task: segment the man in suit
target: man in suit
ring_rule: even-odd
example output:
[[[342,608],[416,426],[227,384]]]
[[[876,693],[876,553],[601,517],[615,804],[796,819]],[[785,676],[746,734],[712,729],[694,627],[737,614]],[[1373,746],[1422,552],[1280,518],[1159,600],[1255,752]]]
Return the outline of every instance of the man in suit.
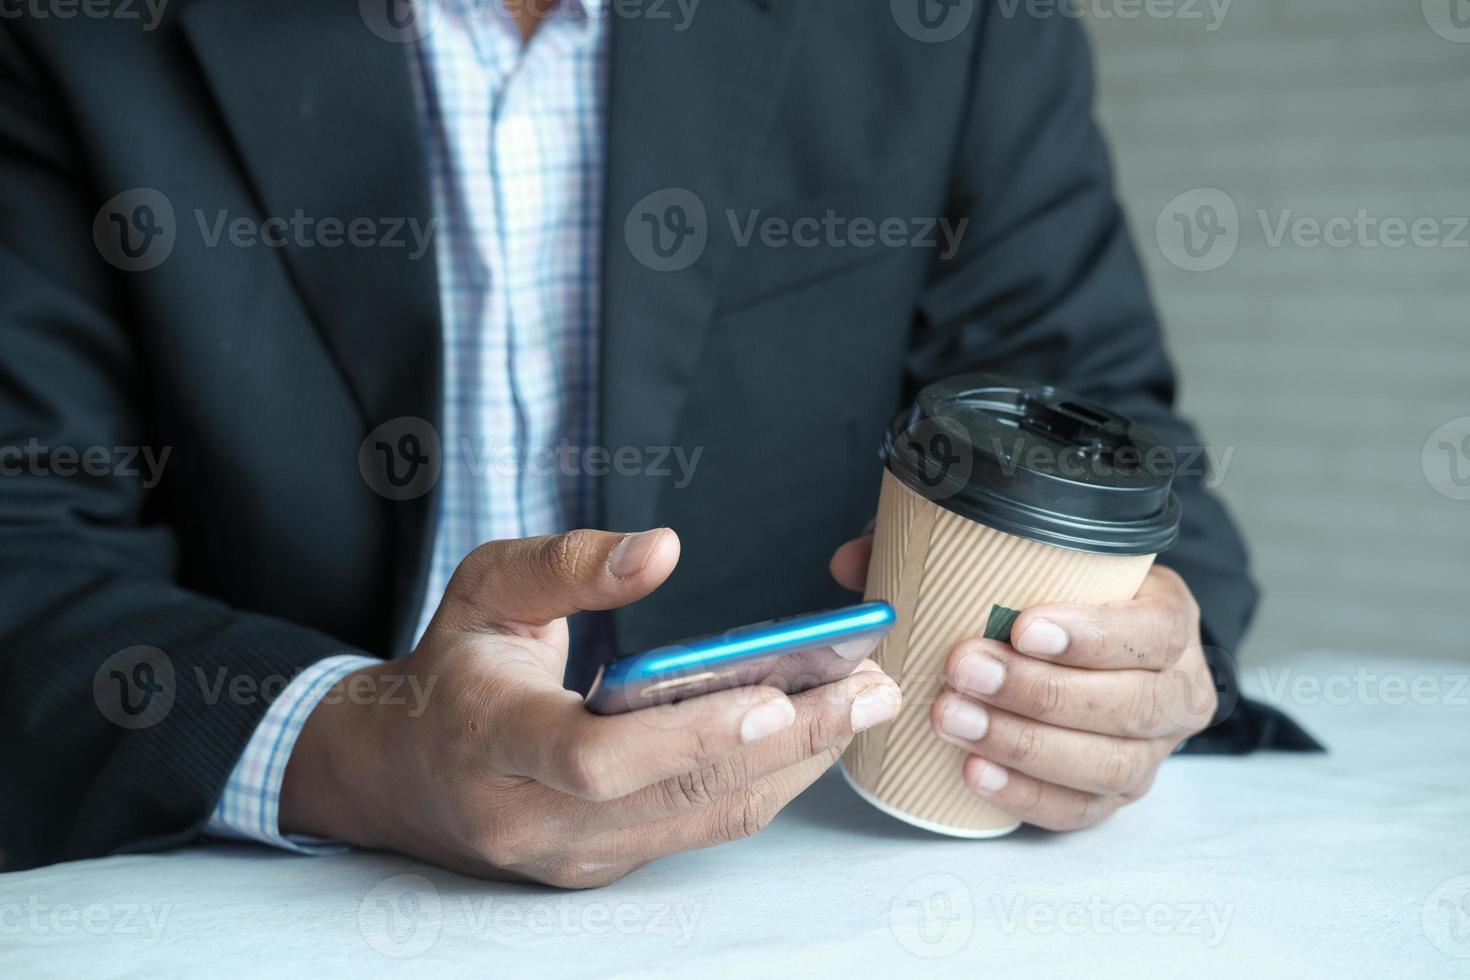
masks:
[[[310,853],[354,845],[390,848],[475,874],[597,885],[661,855],[752,834],[829,765],[856,731],[891,718],[900,693],[870,662],[846,680],[796,697],[765,689],[708,695],[680,723],[590,716],[572,691],[611,652],[840,602],[862,583],[877,489],[876,434],[920,384],[977,368],[1061,384],[1133,416],[1175,447],[1198,443],[1172,409],[1174,381],[1091,115],[1090,61],[1076,22],[976,0],[855,5],[845,0],[728,0],[682,6],[578,0],[521,3],[180,0],[151,19],[30,13],[0,22],[0,463],[0,722],[5,736],[3,867],[173,846],[210,834]],[[971,750],[964,778],[1017,817],[1053,829],[1085,827],[1146,792],[1161,761],[1186,738],[1247,748],[1256,741],[1229,691],[1229,662],[1255,603],[1241,541],[1197,470],[1180,475],[1183,537],[1131,604],[1025,611],[1012,646],[976,639],[953,652],[935,733]]]

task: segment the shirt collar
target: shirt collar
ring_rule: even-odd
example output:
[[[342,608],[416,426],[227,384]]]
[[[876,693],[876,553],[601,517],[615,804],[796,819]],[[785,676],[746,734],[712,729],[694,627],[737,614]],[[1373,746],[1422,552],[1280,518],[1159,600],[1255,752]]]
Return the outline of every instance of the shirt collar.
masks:
[[[548,23],[542,25],[538,32],[553,28],[559,23],[565,28],[571,28],[582,34],[590,34],[608,15],[611,0],[562,0],[546,15]],[[441,3],[456,16],[468,24],[484,23],[493,18],[504,18],[508,27],[511,19],[507,8],[512,4],[529,1],[525,0],[427,0],[428,3]]]

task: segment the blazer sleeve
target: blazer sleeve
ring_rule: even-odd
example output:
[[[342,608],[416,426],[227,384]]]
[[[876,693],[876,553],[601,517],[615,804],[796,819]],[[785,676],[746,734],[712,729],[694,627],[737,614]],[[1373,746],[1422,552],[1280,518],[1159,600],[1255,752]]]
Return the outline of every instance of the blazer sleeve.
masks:
[[[1238,701],[1234,661],[1257,601],[1242,537],[1217,497],[1205,487],[1210,478],[1200,438],[1175,409],[1176,381],[1144,277],[1113,188],[1108,151],[1093,115],[1092,63],[1084,30],[1074,18],[1028,16],[1020,7],[1007,17],[1001,4],[977,4],[971,99],[955,149],[948,206],[950,222],[968,221],[953,257],[937,261],[923,297],[910,353],[909,376],[913,386],[962,371],[986,370],[1054,383],[1109,405],[1146,425],[1175,450],[1184,522],[1178,544],[1160,559],[1183,575],[1202,607],[1204,643],[1222,695],[1217,722],[1226,721]]]
[[[0,870],[177,844],[191,839],[205,822],[267,704],[264,698],[234,699],[216,682],[223,675],[276,683],[318,660],[344,651],[341,642],[292,624],[243,612],[178,585],[176,537],[169,523],[169,477],[149,487],[148,469],[136,465],[140,446],[161,455],[150,430],[148,373],[116,291],[117,271],[104,264],[92,242],[92,223],[101,201],[90,199],[84,155],[45,79],[7,26],[0,25],[0,292],[0,745]]]

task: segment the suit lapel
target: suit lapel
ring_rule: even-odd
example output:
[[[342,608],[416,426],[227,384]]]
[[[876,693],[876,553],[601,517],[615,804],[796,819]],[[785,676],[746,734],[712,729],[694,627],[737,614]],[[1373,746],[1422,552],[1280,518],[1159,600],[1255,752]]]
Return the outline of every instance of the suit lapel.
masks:
[[[795,42],[803,4],[789,0],[711,0],[698,6],[683,32],[659,18],[611,16],[603,263],[602,440],[608,446],[670,446],[704,342],[727,249],[716,245],[724,208],[749,203],[751,180]],[[274,0],[200,0],[182,13],[183,24],[266,215],[290,217],[297,209],[316,217],[432,220],[431,206],[405,45],[384,40],[365,26],[356,4]],[[284,257],[362,409],[366,430],[397,416],[420,416],[438,425],[442,387],[440,323],[432,252],[412,262],[406,248],[323,249],[291,244]],[[399,558],[394,571],[394,650],[402,652],[412,632],[431,548],[434,494],[392,505]],[[649,227],[639,210],[664,220],[671,189],[685,189],[703,203],[708,248],[686,268],[661,272],[635,233]],[[658,481],[610,477],[605,481],[604,524],[614,528],[651,527],[658,519]]]
[[[437,426],[441,411],[441,337],[433,248],[416,259],[410,220],[422,231],[431,229],[431,203],[405,44],[390,42],[367,28],[357,4],[308,0],[200,0],[182,13],[182,24],[233,140],[264,215],[289,220],[299,211],[314,221],[368,219],[379,241],[400,221],[399,247],[303,244],[293,239],[283,250],[287,265],[363,414],[364,432],[399,416],[418,416]],[[402,651],[412,630],[431,546],[430,525],[438,494],[390,504],[398,556],[393,569],[394,651]]]
[[[760,165],[760,152],[794,46],[804,5],[797,0],[710,0],[698,6],[686,29],[677,33],[667,20],[611,16],[601,379],[603,440],[607,446],[671,447],[713,311],[716,284],[727,252],[716,240],[725,234],[723,209],[750,202],[750,182]],[[643,529],[657,524],[659,480],[611,477],[605,478],[604,523],[614,529]],[[676,269],[693,251],[665,258],[654,248],[652,234],[658,230],[665,250],[681,240],[670,231],[701,220],[690,205],[693,199],[702,207],[706,248],[692,264]],[[686,246],[697,252],[697,234],[688,237]]]

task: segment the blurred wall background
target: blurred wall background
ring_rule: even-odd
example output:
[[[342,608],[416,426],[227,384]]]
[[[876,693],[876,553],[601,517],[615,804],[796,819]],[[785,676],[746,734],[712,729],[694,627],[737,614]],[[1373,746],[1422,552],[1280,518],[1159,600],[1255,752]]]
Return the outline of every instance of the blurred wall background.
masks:
[[[1470,659],[1470,227],[1470,0],[1131,0],[1070,0],[1095,39],[1102,121],[1114,148],[1120,191],[1155,291],[1182,380],[1182,403],[1225,462],[1218,486],[1246,530],[1266,598],[1244,655],[1256,663],[1314,647]]]

